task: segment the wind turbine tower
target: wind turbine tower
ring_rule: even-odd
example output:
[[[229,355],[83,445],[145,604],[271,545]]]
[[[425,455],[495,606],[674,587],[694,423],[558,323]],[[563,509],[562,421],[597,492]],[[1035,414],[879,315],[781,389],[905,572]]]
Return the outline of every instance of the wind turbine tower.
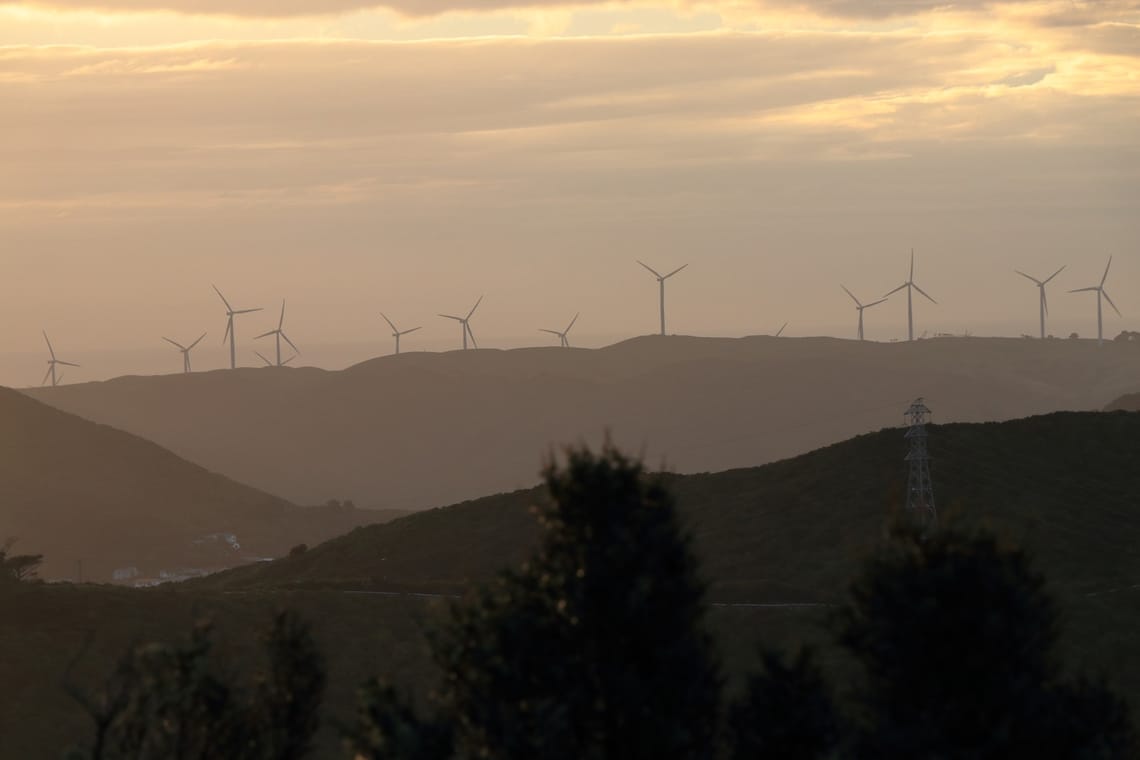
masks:
[[[188,375],[192,370],[191,366],[190,353],[193,348],[208,334],[204,332],[201,336],[188,346],[184,346],[177,342],[164,336],[162,339],[176,347],[183,354],[183,372]]]
[[[1103,276],[1099,285],[1070,291],[1070,293],[1085,292],[1097,292],[1098,343],[1098,345],[1103,345],[1103,300],[1107,300],[1110,305],[1118,316],[1122,316],[1120,312],[1108,294],[1104,287],[1112,264],[1112,257],[1110,257]]]
[[[442,317],[457,321],[461,324],[462,338],[462,346],[463,350],[468,350],[468,337],[475,349],[479,348],[473,332],[470,327],[469,321],[483,299],[481,295],[476,303],[465,317],[461,317],[447,314],[438,314]]]
[[[570,344],[568,340],[568,334],[578,318],[580,314],[576,314],[564,331],[560,331],[549,329],[541,329],[540,331],[548,333],[559,337],[560,341],[560,347],[569,348]]]
[[[255,339],[260,339],[271,336],[275,336],[276,340],[276,364],[271,366],[282,367],[296,357],[291,357],[282,362],[281,343],[283,339],[299,356],[300,351],[293,343],[283,331],[283,323],[285,315],[285,300],[283,299],[280,315],[278,328],[256,336]]]
[[[1040,335],[1041,339],[1046,339],[1046,318],[1048,314],[1048,305],[1046,291],[1046,285],[1062,272],[1066,267],[1063,266],[1052,275],[1044,280],[1039,280],[1019,270],[1015,270],[1016,273],[1036,284],[1039,290],[1040,330]]]
[[[910,273],[907,281],[895,289],[885,294],[884,299],[895,293],[905,289],[907,290],[908,320],[908,341],[914,341],[914,323],[913,300],[913,292],[916,291],[936,305],[937,301],[920,288],[914,281],[915,256],[912,248],[911,254],[910,269]]]
[[[57,376],[56,365],[74,367],[80,367],[79,364],[69,362],[57,359],[50,341],[45,330],[43,334],[49,350],[50,357],[47,363],[49,367],[45,375],[41,385],[45,385],[50,378],[52,387],[56,387],[61,379],[63,375]]]
[[[664,336],[666,332],[665,307],[665,281],[678,273],[688,266],[688,264],[683,265],[675,270],[663,276],[645,263],[638,260],[638,263],[655,276],[659,284],[660,318],[660,334]]]
[[[236,368],[236,338],[234,326],[234,317],[238,315],[256,312],[262,310],[260,307],[251,309],[235,310],[216,286],[212,286],[215,291],[223,302],[226,308],[227,318],[227,324],[225,334],[223,339],[224,344],[228,338],[230,345],[231,370]]]
[[[412,333],[422,328],[419,326],[401,331],[394,324],[387,316],[381,313],[381,315],[391,328],[393,337],[395,338],[395,354],[400,355],[400,340],[402,335]]]
[[[859,341],[864,341],[864,311],[875,306],[886,302],[889,299],[885,298],[866,304],[861,303],[857,297],[848,289],[841,284],[841,287],[855,303],[858,313],[858,324],[857,335]]]

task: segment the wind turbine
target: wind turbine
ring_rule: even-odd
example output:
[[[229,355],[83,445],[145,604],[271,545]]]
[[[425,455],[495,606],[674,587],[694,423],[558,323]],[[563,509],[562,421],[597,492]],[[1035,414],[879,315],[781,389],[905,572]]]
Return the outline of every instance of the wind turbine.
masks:
[[[237,315],[251,313],[263,310],[259,308],[239,310],[234,310],[224,296],[217,287],[212,285],[215,291],[226,306],[227,320],[227,324],[225,334],[223,338],[223,344],[228,339],[230,343],[230,347],[231,369],[236,368],[236,345],[235,347],[236,336],[234,326],[234,317]]]
[[[570,346],[567,335],[575,323],[580,314],[576,314],[564,331],[560,331],[542,328],[540,331],[558,336],[560,340],[560,347],[569,348]]]
[[[400,339],[402,335],[412,333],[422,328],[419,326],[401,331],[394,324],[387,316],[381,313],[381,315],[391,328],[393,337],[395,338],[395,354],[400,355]]]
[[[80,367],[79,364],[69,362],[57,359],[52,346],[45,330],[43,333],[48,347],[51,358],[48,361],[49,368],[40,385],[45,385],[50,377],[52,387],[56,387],[62,376],[57,377],[56,368],[57,365],[76,367]]]
[[[1045,339],[1046,335],[1046,318],[1048,314],[1048,305],[1046,291],[1046,285],[1062,272],[1067,267],[1063,266],[1052,275],[1044,280],[1039,280],[1019,270],[1015,270],[1016,273],[1036,284],[1039,289],[1040,299],[1040,335],[1041,339]]]
[[[467,351],[468,345],[468,337],[470,337],[471,342],[477,350],[478,346],[477,342],[469,324],[470,319],[480,304],[484,296],[480,296],[476,303],[468,313],[466,317],[462,317],[445,314],[439,314],[439,316],[457,321],[461,324],[463,344],[463,349]]]
[[[289,364],[292,360],[296,358],[296,355],[290,357],[279,364],[275,365],[269,358],[257,351],[253,352],[264,362],[266,366],[272,367],[277,366],[284,366]]]
[[[283,324],[285,313],[285,301],[283,298],[278,328],[255,337],[255,339],[260,339],[273,335],[276,339],[276,364],[271,366],[281,367],[288,363],[293,357],[283,362],[281,356],[281,344],[282,338],[297,354],[301,353],[298,349],[283,331]]]
[[[666,275],[662,275],[638,259],[638,263],[651,273],[657,278],[659,284],[660,294],[659,298],[660,302],[660,325],[661,335],[666,335],[665,316],[665,281],[673,276],[688,266],[688,264],[683,265],[675,270]]]
[[[1097,292],[1098,341],[1098,345],[1103,345],[1103,310],[1102,299],[1108,301],[1118,316],[1122,316],[1119,310],[1113,302],[1104,287],[1112,264],[1112,257],[1110,256],[1109,261],[1099,285],[1070,291],[1070,293],[1085,292]]]
[[[841,284],[841,287],[850,297],[855,302],[858,313],[858,329],[857,333],[859,342],[864,340],[864,310],[874,307],[887,301],[885,297],[876,301],[866,304],[861,303],[857,297],[848,289]]]
[[[191,368],[190,351],[208,334],[204,332],[201,336],[188,346],[184,346],[175,341],[164,336],[162,339],[176,347],[183,355],[184,373],[191,373]]]
[[[922,295],[933,303],[937,304],[937,301],[920,288],[914,281],[914,266],[915,262],[913,248],[911,252],[910,273],[908,280],[897,288],[887,293],[883,298],[886,298],[893,294],[907,288],[908,302],[908,341],[914,341],[913,299],[913,291],[917,290]]]
[[[777,338],[781,337],[789,323],[785,322],[777,332],[772,336]]]

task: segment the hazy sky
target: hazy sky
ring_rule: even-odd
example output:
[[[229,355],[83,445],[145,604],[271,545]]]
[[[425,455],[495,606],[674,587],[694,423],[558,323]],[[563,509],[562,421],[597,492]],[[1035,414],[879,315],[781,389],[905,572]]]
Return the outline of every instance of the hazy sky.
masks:
[[[1140,328],[1140,4],[1137,0],[941,2],[926,0],[739,0],[720,2],[560,2],[556,0],[254,0],[59,0],[0,5],[0,383],[27,385],[42,376],[40,328],[47,328],[61,353],[84,360],[75,380],[181,367],[157,336],[189,340],[208,329],[199,367],[217,366],[224,323],[212,281],[238,306],[290,306],[289,331],[310,362],[344,363],[391,347],[377,311],[424,330],[407,338],[405,349],[452,347],[459,329],[435,313],[462,311],[487,294],[473,327],[487,347],[544,342],[540,327],[561,327],[579,310],[578,342],[589,345],[656,330],[656,288],[635,257],[663,269],[692,264],[669,285],[671,332],[727,335],[772,332],[787,320],[789,335],[853,334],[856,318],[839,282],[871,300],[904,281],[909,248],[918,251],[918,282],[941,303],[919,307],[919,330],[1016,334],[1036,331],[1036,292],[1012,268],[1043,276],[1067,263],[1052,292],[1053,332],[1095,334],[1095,297],[1063,291],[1097,283],[1110,254],[1117,259],[1108,285],[1125,318],[1109,313],[1106,332]],[[905,333],[905,298],[867,314],[869,338],[889,339]],[[243,362],[256,361],[248,337],[271,328],[274,316],[257,314],[239,323]]]

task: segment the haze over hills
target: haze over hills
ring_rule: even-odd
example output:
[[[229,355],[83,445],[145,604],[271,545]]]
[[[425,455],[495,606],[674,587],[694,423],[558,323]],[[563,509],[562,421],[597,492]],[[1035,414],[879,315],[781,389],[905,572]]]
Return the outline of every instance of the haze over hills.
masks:
[[[10,389],[0,388],[0,540],[19,539],[12,551],[45,554],[41,575],[47,578],[75,577],[81,570],[87,580],[110,581],[113,569],[135,566],[143,576],[192,568],[207,570],[233,566],[256,557],[277,556],[301,541],[316,542],[383,515],[341,509],[313,512],[192,464],[148,440],[59,411]]]
[[[1140,492],[1140,413],[1055,413],[1002,423],[937,425],[929,429],[935,490],[943,521],[985,525],[1029,549],[1055,586],[1078,595],[1131,585],[1140,577],[1140,515],[1136,494]],[[666,476],[695,537],[714,598],[760,602],[834,602],[843,595],[857,562],[880,540],[892,510],[901,508],[906,486],[905,442],[902,429],[887,429],[777,463],[710,474]],[[195,586],[226,589],[322,587],[457,591],[526,556],[538,533],[528,508],[546,495],[538,488],[476,500],[416,514],[386,524],[361,528],[295,557],[239,569],[196,582]]]
[[[111,381],[28,391],[33,397],[72,413],[138,434],[210,469],[298,503],[322,503],[330,498],[351,499],[363,507],[424,508],[532,485],[548,447],[576,440],[597,442],[608,428],[620,445],[681,472],[720,470],[774,461],[898,422],[907,402],[924,394],[940,422],[1004,420],[1057,410],[1094,410],[1134,387],[1140,372],[1140,350],[1129,344],[1098,347],[1091,341],[947,338],[892,345],[829,339],[727,339],[651,336],[596,350],[548,348],[417,353],[377,358],[336,373],[317,369],[244,369],[187,375],[119,378]]]
[[[1106,411],[1121,411],[1140,412],[1140,393],[1133,393],[1118,398],[1106,407]]]

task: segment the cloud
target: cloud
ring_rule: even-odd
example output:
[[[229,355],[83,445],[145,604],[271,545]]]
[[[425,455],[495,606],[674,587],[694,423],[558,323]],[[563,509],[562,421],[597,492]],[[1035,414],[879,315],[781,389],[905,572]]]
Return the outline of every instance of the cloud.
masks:
[[[146,12],[165,11],[183,14],[267,18],[329,16],[381,8],[391,9],[407,16],[420,17],[455,11],[487,11],[512,8],[563,8],[635,5],[627,0],[247,0],[239,4],[225,0],[24,0],[23,5],[72,11],[103,12]],[[822,16],[852,19],[885,19],[907,17],[936,12],[986,12],[996,8],[1008,7],[1047,10],[1056,24],[1072,23],[1086,25],[1103,21],[1108,14],[1135,13],[1140,6],[1136,0],[1075,0],[1051,3],[1047,0],[752,0],[753,7],[771,7],[794,8]],[[717,3],[705,3],[714,8]]]

